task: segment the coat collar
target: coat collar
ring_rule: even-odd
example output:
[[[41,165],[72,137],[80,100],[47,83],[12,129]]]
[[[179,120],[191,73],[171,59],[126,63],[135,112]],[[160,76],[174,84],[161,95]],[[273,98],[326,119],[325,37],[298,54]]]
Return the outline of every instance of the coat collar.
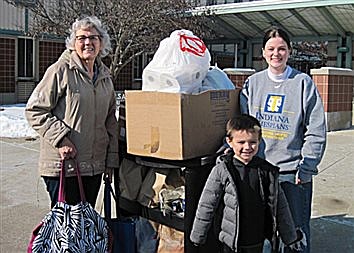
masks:
[[[68,49],[66,49],[62,54],[60,57],[60,59],[68,64],[70,69],[78,69],[82,72],[86,73],[86,71],[78,55],[75,51]],[[110,75],[110,73],[108,67],[103,64],[102,60],[98,57],[97,57],[95,61],[95,65],[96,64],[98,68],[99,76],[103,75],[105,76]]]

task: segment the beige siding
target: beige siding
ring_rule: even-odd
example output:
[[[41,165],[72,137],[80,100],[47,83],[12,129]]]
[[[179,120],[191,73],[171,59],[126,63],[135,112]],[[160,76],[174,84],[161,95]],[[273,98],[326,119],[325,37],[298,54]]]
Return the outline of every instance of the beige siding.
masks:
[[[24,8],[17,8],[11,5],[10,5],[3,0],[0,0],[0,29],[7,30],[20,31],[24,31],[25,23],[25,21]]]

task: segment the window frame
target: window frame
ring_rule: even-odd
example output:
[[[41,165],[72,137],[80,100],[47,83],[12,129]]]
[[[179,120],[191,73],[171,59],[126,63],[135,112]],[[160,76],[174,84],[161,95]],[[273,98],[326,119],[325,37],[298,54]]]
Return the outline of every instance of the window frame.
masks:
[[[35,54],[36,48],[35,50],[36,45],[34,39],[29,37],[18,37],[16,43],[16,76],[18,80],[34,80],[35,76]],[[32,48],[28,49],[28,42],[31,43]],[[26,67],[29,61],[31,65],[31,67]],[[20,40],[24,40],[23,46]],[[21,48],[19,47],[22,47],[23,52],[20,52]],[[23,73],[19,73],[22,72],[23,70]],[[30,50],[30,52],[27,51]]]

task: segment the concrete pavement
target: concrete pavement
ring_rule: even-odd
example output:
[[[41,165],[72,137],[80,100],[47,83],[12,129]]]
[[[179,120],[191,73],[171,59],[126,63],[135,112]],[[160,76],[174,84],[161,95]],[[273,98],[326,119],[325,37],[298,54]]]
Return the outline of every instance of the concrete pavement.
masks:
[[[354,128],[350,130],[345,130],[328,133],[328,141],[325,155],[319,167],[319,173],[314,179],[314,190],[311,229],[312,235],[312,253],[333,253],[337,252],[344,253],[354,253]]]
[[[39,152],[39,141],[26,141],[23,139],[6,139],[0,138],[0,220],[0,253],[15,253],[26,252],[27,246],[32,229],[40,222],[49,209],[49,200],[42,181],[38,176],[37,167]]]
[[[328,143],[325,155],[319,167],[319,175],[315,177],[314,183],[313,216],[311,223],[312,231],[312,253],[354,253],[354,129],[345,130],[328,133]],[[25,252],[32,230],[49,210],[49,199],[45,190],[44,185],[37,172],[37,164],[39,152],[39,140],[33,140],[0,138],[0,253],[8,253]]]

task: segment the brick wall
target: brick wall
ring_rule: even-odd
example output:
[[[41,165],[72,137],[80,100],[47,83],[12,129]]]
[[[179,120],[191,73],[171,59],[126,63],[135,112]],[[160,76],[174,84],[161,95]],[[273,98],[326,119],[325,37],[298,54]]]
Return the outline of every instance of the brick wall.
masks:
[[[323,101],[324,107],[326,112],[351,111],[352,109],[352,98],[353,80],[353,76],[333,75],[314,75],[313,78],[321,95]]]
[[[321,96],[326,116],[327,131],[329,131],[350,128],[352,125],[352,107],[353,91],[354,75],[354,71],[349,69],[334,68],[330,68],[326,68],[314,69],[311,70],[312,77],[316,85]]]
[[[47,68],[52,64],[57,61],[60,56],[65,49],[65,45],[64,42],[46,41],[40,41],[39,44],[39,79],[41,80]]]
[[[9,38],[0,38],[0,49],[1,47],[0,54],[0,93],[14,93],[15,91],[15,39]]]
[[[255,73],[255,70],[253,69],[232,68],[231,68],[227,69],[224,69],[224,71],[227,75],[231,81],[232,81],[236,88],[242,88],[245,81],[249,76]]]
[[[228,74],[229,79],[234,83],[235,87],[242,89],[240,88],[242,88],[245,81],[249,76],[250,75],[236,75]]]
[[[132,89],[133,79],[133,74],[132,63],[129,63],[123,68],[119,74],[118,79],[114,84],[115,90],[120,91],[128,90]]]

